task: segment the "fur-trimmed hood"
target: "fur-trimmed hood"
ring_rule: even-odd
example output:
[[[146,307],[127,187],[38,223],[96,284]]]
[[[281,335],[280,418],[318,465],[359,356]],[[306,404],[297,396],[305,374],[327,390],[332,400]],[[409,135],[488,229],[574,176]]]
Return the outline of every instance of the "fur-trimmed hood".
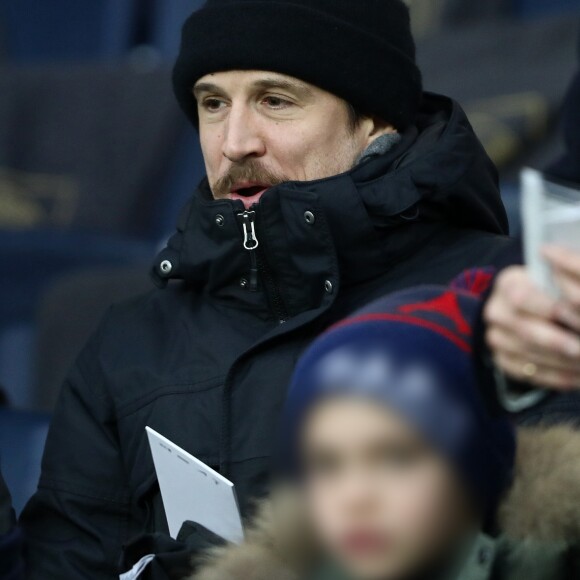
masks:
[[[500,508],[498,516],[503,535],[508,539],[580,545],[580,431],[568,426],[540,428],[523,428],[518,431],[518,454],[514,482]],[[301,580],[317,552],[298,498],[287,489],[275,493],[272,498],[261,505],[257,516],[248,529],[245,542],[238,546],[229,546],[212,551],[202,560],[199,571],[189,580]]]

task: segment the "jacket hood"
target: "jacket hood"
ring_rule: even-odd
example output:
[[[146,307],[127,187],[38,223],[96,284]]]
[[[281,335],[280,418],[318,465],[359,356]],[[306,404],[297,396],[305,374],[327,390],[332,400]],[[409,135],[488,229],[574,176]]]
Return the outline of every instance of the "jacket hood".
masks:
[[[255,208],[257,233],[267,261],[290,293],[295,289],[307,294],[300,306],[315,307],[320,300],[319,290],[328,276],[335,275],[335,286],[374,277],[427,241],[436,229],[442,226],[504,234],[508,231],[507,219],[498,189],[496,172],[460,106],[448,98],[426,93],[416,127],[409,129],[395,148],[383,155],[363,162],[347,173],[317,181],[284,183],[268,190]],[[239,215],[244,209],[240,201],[213,200],[206,180],[199,187],[180,217],[176,233],[156,259],[153,270],[154,278],[160,286],[173,278],[208,287],[217,295],[248,272],[248,257],[242,246],[243,233]],[[316,215],[316,226],[308,228],[304,221],[305,209]],[[314,259],[319,256],[317,271],[312,270]],[[302,260],[305,251],[310,260]]]
[[[580,545],[580,468],[580,431],[567,426],[520,429],[518,436],[518,456],[513,486],[503,502],[498,515],[502,535],[510,540],[554,544],[561,543],[571,545]],[[317,550],[297,496],[289,490],[281,490],[261,506],[256,519],[248,530],[245,544],[217,549],[207,555],[202,562],[200,571],[191,578],[201,580],[299,580],[315,559]]]

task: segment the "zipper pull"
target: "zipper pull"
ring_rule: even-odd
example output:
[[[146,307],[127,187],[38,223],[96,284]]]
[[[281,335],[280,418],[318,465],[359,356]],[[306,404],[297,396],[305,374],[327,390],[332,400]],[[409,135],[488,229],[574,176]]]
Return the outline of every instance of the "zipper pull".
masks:
[[[246,211],[238,215],[241,220],[244,233],[244,248],[249,251],[252,251],[257,249],[259,245],[255,230],[255,211]]]
[[[255,293],[258,289],[258,263],[255,250],[259,247],[259,242],[256,235],[255,226],[255,211],[245,211],[245,212],[238,214],[238,216],[242,224],[244,235],[243,247],[249,252],[250,256],[251,265],[249,274],[248,289]]]

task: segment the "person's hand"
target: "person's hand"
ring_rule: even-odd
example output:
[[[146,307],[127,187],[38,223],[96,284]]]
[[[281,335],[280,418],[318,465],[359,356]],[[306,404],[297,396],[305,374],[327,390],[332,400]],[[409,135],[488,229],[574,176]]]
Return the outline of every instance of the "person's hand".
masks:
[[[511,267],[502,272],[498,277],[492,294],[483,313],[487,326],[486,339],[498,367],[513,379],[561,391],[580,389],[580,256],[573,252],[551,247],[545,249],[545,256],[552,266],[555,278],[562,292],[562,297],[556,300],[537,288],[531,280],[526,267]]]
[[[197,523],[185,521],[175,541],[166,533],[143,534],[129,542],[124,548],[121,567],[123,571],[139,568],[142,560],[147,557],[147,566],[144,570],[142,578],[149,580],[168,580],[176,578],[188,578],[195,572],[196,562],[207,550],[224,545],[225,540]],[[149,555],[156,557],[149,561]]]

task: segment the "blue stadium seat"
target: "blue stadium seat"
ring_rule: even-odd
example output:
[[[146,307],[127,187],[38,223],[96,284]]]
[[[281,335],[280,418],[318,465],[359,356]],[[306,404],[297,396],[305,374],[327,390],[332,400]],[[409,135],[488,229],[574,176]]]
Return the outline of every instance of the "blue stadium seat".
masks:
[[[36,329],[32,322],[27,321],[0,328],[0,383],[4,388],[4,392],[12,406],[22,409],[30,409],[35,408],[33,385],[33,367],[31,363],[36,343]]]
[[[92,267],[133,265],[142,264],[146,270],[156,251],[155,244],[92,234],[69,233],[54,231],[0,231],[0,262],[3,268],[0,274],[0,381],[4,386],[11,402],[19,407],[28,408],[33,403],[32,386],[33,372],[32,365],[35,340],[35,319],[40,296],[49,284],[61,275]]]
[[[0,217],[0,228],[21,229],[53,228],[153,239],[157,217],[152,210],[158,199],[166,197],[165,184],[186,125],[186,119],[179,109],[171,90],[171,73],[169,67],[141,70],[127,64],[102,65],[98,64],[60,65],[25,67],[3,67],[0,71]]]
[[[188,125],[184,131],[182,139],[169,170],[168,178],[165,189],[168,194],[159,200],[155,214],[158,218],[156,234],[161,238],[173,232],[179,211],[185,204],[198,184],[205,175],[205,168],[197,134]],[[153,0],[154,4],[151,14],[150,22],[151,30],[151,45],[165,62],[172,62],[178,54],[181,37],[181,29],[186,19],[205,4],[206,0]]]
[[[8,60],[19,63],[30,62],[42,62],[62,60],[87,60],[117,58],[126,53],[130,46],[133,29],[133,13],[136,0],[1,0],[0,5],[0,26],[2,30],[3,49]]]
[[[159,52],[163,59],[168,60],[174,59],[178,52],[180,42],[182,25],[190,14],[204,5],[206,0],[154,0],[154,7],[152,11],[152,44]]]
[[[172,177],[187,124],[171,93],[170,72],[166,67],[143,71],[126,64],[103,66],[99,64],[61,65],[26,67],[3,67],[0,78],[0,192],[0,358],[8,361],[0,370],[0,381],[4,381],[14,401],[23,406],[29,399],[30,370],[22,365],[30,362],[29,346],[34,341],[34,321],[39,295],[50,282],[60,275],[92,267],[149,264],[162,233],[167,232],[172,207],[180,205],[184,194],[179,182],[188,181],[186,192],[194,186],[187,178]],[[187,154],[183,170],[196,169],[192,154]],[[159,219],[160,211],[164,214],[162,224]]]
[[[2,267],[0,274],[0,327],[10,325],[29,320],[33,316],[39,295],[48,284],[61,274],[99,266],[129,265],[143,263],[148,264],[155,256],[156,244],[102,235],[39,230],[7,231],[0,230],[0,263]]]
[[[156,233],[158,238],[163,239],[174,232],[178,217],[180,211],[192,195],[195,189],[205,175],[205,167],[198,135],[194,129],[188,125],[184,130],[182,138],[169,169],[165,190],[168,193],[157,201],[157,210],[153,213],[157,216]]]
[[[36,490],[40,473],[41,461],[49,425],[49,416],[44,414],[30,413],[0,407],[0,457],[2,472],[4,478],[12,496],[13,506],[17,514],[21,512],[27,501]]]
[[[513,0],[515,12],[519,17],[530,18],[545,16],[560,13],[567,11],[580,11],[580,0]]]

